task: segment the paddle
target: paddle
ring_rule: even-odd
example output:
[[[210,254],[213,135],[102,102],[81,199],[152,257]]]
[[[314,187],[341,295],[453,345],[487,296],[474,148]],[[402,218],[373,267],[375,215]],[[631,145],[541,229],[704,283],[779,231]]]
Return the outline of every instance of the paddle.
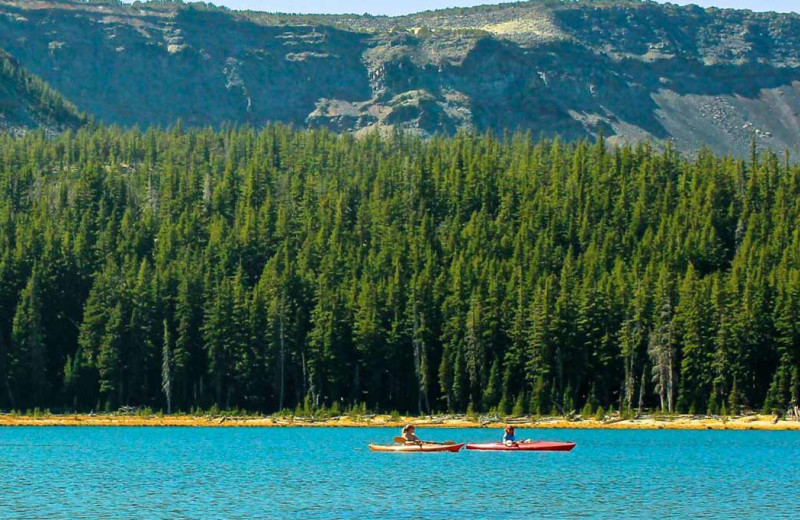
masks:
[[[454,445],[457,443],[453,441],[436,442],[430,441],[420,441],[421,444],[425,444],[446,445]],[[397,443],[404,444],[407,442],[405,438],[401,436],[396,436],[398,437],[394,437],[394,442]]]

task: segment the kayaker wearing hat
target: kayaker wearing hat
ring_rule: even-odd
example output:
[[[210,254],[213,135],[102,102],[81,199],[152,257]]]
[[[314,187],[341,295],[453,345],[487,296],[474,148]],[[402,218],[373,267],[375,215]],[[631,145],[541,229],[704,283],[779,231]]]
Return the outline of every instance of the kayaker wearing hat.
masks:
[[[415,426],[408,423],[402,430],[402,437],[405,439],[406,443],[414,443],[419,444],[422,442],[419,438],[415,433]]]
[[[507,446],[516,446],[518,442],[527,443],[531,442],[530,438],[523,441],[517,441],[515,437],[515,427],[509,425],[504,428],[503,443]]]

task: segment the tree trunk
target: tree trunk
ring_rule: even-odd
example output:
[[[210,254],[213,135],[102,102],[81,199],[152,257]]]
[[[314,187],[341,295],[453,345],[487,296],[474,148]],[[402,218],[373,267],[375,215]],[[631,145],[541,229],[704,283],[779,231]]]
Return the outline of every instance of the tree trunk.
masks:
[[[667,386],[667,390],[668,410],[670,414],[674,413],[674,378],[673,355],[671,350],[668,355],[668,363]]]
[[[306,362],[304,353],[301,349],[300,355],[301,353],[301,360],[302,382],[302,394],[303,396],[307,395],[307,382],[308,384]]]
[[[635,384],[633,362],[634,364],[633,354],[632,352],[626,357],[625,370],[624,397],[624,407],[628,409],[632,409],[633,395],[635,391]]]
[[[279,389],[279,411],[284,409],[285,383],[285,335],[283,310],[281,310],[280,317],[280,331],[279,335],[280,347],[280,366]]]
[[[218,406],[222,406],[222,377],[218,370],[215,375],[215,384],[216,402]]]
[[[353,377],[353,388],[352,392],[354,396],[354,399],[356,404],[360,403],[362,395],[360,391],[360,373],[361,361],[357,360],[355,364],[354,372]]]
[[[427,364],[425,362],[425,346],[423,342],[418,336],[421,324],[419,315],[416,311],[414,314],[414,330],[412,334],[413,351],[414,355],[415,373],[418,385],[418,410],[421,415],[425,411],[430,411],[428,400],[427,383],[427,374],[425,374],[425,368]],[[425,407],[423,410],[423,403]]]
[[[646,363],[643,366],[641,381],[639,395],[637,414],[641,415],[643,409],[644,401],[644,397],[646,389],[646,370],[647,366]]]
[[[12,408],[16,408],[16,403],[12,389],[9,381],[7,377],[5,379],[5,385],[9,401],[9,403]]]

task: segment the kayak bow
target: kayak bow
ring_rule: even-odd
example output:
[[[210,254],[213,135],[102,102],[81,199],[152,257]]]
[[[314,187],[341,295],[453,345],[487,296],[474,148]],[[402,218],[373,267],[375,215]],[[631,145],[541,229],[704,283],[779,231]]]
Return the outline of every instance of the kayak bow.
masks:
[[[444,452],[459,452],[464,445],[463,443],[450,445],[434,444],[428,444],[424,443],[422,444],[381,445],[369,444],[369,450],[377,452],[419,453]]]
[[[502,443],[470,443],[466,445],[466,450],[487,451],[571,451],[577,444],[570,442],[548,442],[538,441],[527,443],[518,443],[514,446],[508,446]]]

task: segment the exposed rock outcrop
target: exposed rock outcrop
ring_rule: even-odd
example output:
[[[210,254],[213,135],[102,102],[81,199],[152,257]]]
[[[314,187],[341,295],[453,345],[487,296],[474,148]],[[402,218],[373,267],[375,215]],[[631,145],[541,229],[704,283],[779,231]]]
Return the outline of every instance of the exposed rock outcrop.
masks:
[[[690,153],[704,144],[721,153],[746,154],[752,139],[775,150],[800,148],[800,15],[697,8],[632,1],[557,2],[548,0],[430,12],[402,17],[342,16],[295,16],[233,11],[195,4],[151,3],[118,4],[0,0],[0,43],[23,65],[102,121],[127,125],[168,125],[179,119],[190,125],[218,125],[227,122],[261,123],[276,121],[356,132],[398,128],[424,135],[454,132],[461,128],[502,131],[518,129],[573,139],[596,136],[601,131],[613,142],[649,140],[673,143]]]

